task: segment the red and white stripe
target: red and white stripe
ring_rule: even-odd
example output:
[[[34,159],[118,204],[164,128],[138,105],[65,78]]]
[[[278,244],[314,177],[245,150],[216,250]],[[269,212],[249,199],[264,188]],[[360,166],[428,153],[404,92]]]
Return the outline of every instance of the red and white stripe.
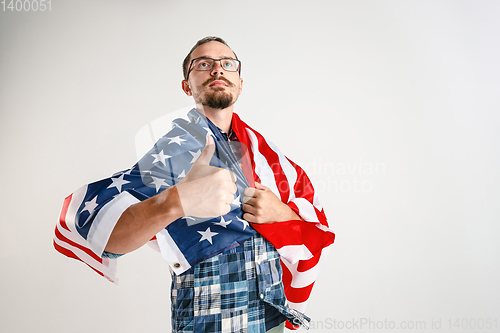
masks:
[[[75,219],[77,211],[84,199],[88,186],[84,186],[65,199],[63,205],[59,220],[55,228],[54,243],[55,249],[66,256],[82,261],[99,274],[112,282],[117,283],[116,274],[116,260],[111,260],[107,258],[102,258],[91,250],[88,243],[77,231],[75,225]]]

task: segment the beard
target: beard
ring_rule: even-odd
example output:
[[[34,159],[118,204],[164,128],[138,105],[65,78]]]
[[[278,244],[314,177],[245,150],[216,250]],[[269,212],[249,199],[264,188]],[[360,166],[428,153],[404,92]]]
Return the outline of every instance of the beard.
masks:
[[[207,92],[205,95],[205,98],[201,105],[203,105],[213,109],[225,109],[235,103],[231,94],[225,92],[223,88],[215,88],[214,91]]]

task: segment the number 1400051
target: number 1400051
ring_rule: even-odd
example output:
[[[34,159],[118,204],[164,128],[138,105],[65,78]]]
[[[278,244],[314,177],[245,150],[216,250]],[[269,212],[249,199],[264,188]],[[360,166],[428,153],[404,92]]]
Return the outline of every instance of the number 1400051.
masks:
[[[3,11],[43,11],[51,11],[51,0],[2,0],[1,2]]]

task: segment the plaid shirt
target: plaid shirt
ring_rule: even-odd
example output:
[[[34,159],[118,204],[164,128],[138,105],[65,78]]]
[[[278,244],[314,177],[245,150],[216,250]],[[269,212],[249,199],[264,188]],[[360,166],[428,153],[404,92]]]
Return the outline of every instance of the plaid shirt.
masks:
[[[273,246],[258,233],[250,239],[239,245],[207,259],[195,265],[189,270],[182,274],[172,276],[171,306],[172,312],[172,332],[266,332],[264,304],[269,304],[275,308],[294,324],[301,324],[307,327],[310,319],[306,316],[288,307],[286,301],[283,284],[281,279],[282,273],[279,255]]]

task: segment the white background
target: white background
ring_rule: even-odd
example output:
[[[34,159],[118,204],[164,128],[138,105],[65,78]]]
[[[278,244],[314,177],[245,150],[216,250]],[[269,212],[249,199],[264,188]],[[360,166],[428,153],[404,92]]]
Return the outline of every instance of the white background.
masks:
[[[52,248],[53,230],[65,197],[82,185],[106,177],[135,163],[135,134],[143,126],[168,113],[190,105],[193,101],[181,91],[181,61],[197,40],[210,34],[224,37],[242,61],[243,93],[235,108],[241,117],[307,170],[321,196],[336,242],[312,293],[307,313],[313,318],[313,332],[330,332],[333,325],[366,322],[360,329],[339,330],[350,332],[386,331],[383,321],[415,328],[409,332],[500,332],[500,175],[500,83],[500,1],[246,1],[52,1],[51,12],[0,12],[0,308],[0,332],[170,332],[169,293],[170,279],[166,263],[148,247],[125,256],[119,264],[120,284],[116,287],[79,262],[65,258]],[[496,324],[496,329],[464,330],[449,323],[463,325]]]

